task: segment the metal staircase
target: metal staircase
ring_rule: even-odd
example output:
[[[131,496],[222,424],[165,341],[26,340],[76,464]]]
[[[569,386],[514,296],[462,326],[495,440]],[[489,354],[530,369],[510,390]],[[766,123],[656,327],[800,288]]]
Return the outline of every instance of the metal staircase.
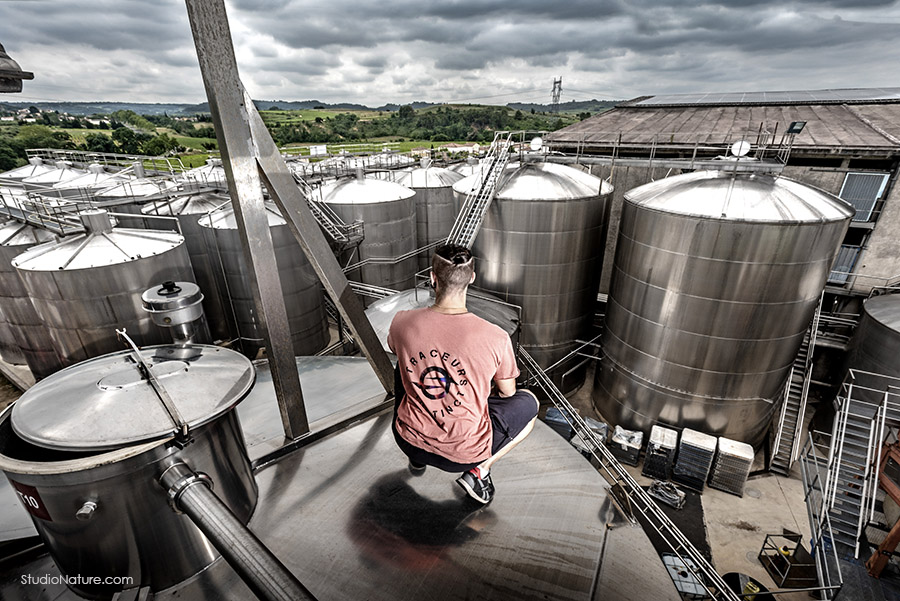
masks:
[[[346,223],[325,203],[318,199],[316,192],[303,178],[295,174],[294,178],[304,197],[316,221],[340,251],[361,242],[364,236],[362,222]]]
[[[824,490],[824,506],[828,514],[834,534],[833,543],[840,545],[854,558],[859,558],[865,538],[865,530],[875,519],[878,489],[877,476],[880,470],[881,448],[886,440],[895,440],[900,422],[900,379],[851,369],[836,400],[838,406],[830,445],[826,484]]]
[[[464,203],[447,239],[447,243],[460,245],[470,248],[482,224],[485,215],[496,193],[499,181],[509,160],[509,149],[512,142],[513,132],[503,131],[496,133],[490,148],[480,167],[481,180],[479,186],[473,188],[468,194]]]
[[[773,454],[770,466],[771,471],[786,476],[790,474],[791,468],[799,453],[800,434],[802,430],[813,366],[812,355],[816,340],[822,306],[822,296],[813,317],[794,362],[788,379],[773,448]]]

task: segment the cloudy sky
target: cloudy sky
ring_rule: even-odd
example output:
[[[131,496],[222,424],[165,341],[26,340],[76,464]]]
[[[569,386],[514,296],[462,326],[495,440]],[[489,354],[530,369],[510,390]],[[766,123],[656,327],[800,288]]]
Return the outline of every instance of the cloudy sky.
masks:
[[[716,2],[628,0],[226,0],[242,80],[255,99],[343,101],[372,105],[415,101],[504,103],[512,101],[549,102],[553,77],[563,77],[563,101],[597,98],[623,98],[664,93],[720,92],[900,86],[900,1],[866,0],[724,0]],[[178,0],[0,0],[0,41],[23,68],[36,74],[16,100],[123,100],[153,102],[198,102],[205,99],[185,6]]]

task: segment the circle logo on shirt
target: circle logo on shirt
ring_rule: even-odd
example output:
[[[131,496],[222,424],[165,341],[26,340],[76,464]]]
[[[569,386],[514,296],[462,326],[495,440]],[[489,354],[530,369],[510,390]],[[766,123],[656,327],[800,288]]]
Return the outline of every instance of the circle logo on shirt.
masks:
[[[451,384],[457,384],[450,375],[443,367],[433,366],[424,370],[420,375],[419,382],[413,382],[413,385],[417,387],[427,398],[434,400],[443,398],[449,391]]]

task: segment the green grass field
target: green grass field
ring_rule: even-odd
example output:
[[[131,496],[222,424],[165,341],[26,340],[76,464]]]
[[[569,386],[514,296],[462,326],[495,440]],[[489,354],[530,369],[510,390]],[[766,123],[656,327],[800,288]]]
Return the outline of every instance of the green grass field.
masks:
[[[283,125],[302,122],[313,121],[318,117],[324,119],[332,117],[338,114],[344,114],[351,113],[357,115],[360,120],[369,120],[381,118],[385,118],[391,114],[389,112],[354,110],[320,109],[305,109],[301,110],[273,110],[259,111],[266,125]]]

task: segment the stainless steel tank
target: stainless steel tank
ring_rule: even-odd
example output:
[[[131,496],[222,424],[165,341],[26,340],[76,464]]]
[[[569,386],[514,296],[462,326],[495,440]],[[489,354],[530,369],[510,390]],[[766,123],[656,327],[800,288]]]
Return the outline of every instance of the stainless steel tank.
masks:
[[[229,331],[226,311],[228,306],[225,291],[220,289],[217,274],[221,274],[221,267],[216,256],[211,255],[207,246],[204,233],[204,228],[199,225],[199,220],[208,213],[223,206],[229,202],[229,195],[212,192],[200,192],[157,201],[146,204],[141,210],[146,217],[144,226],[150,229],[166,229],[171,222],[161,219],[155,219],[151,216],[176,217],[187,248],[196,280],[204,296],[202,306],[213,337],[218,340],[227,340],[237,336],[237,331]]]
[[[282,286],[295,355],[313,355],[327,344],[328,337],[323,288],[316,274],[274,203],[266,202],[266,210],[274,247],[279,278]],[[248,271],[233,209],[229,205],[200,219],[211,261],[222,268],[216,272],[219,289],[224,291],[225,309],[230,329],[236,333],[243,352],[252,358],[264,345],[263,335],[247,275]]]
[[[174,511],[160,477],[175,463],[185,463],[198,472],[241,523],[246,524],[256,507],[258,492],[235,406],[248,394],[256,378],[252,364],[238,353],[219,347],[167,345],[104,355],[59,371],[31,388],[0,416],[0,465],[60,572],[72,579],[66,584],[81,596],[108,599],[124,587],[147,587],[156,593],[201,572],[219,557],[219,553],[187,517]],[[164,408],[162,389],[175,413]],[[153,386],[146,378],[149,372],[157,379]]]
[[[672,177],[635,188],[625,194],[602,345],[605,354],[597,371],[593,400],[599,411],[614,424],[647,431],[655,423],[688,428],[757,445],[762,440],[826,281],[835,254],[854,210],[833,195],[780,176],[705,171]]]
[[[420,248],[437,241],[447,238],[458,214],[452,186],[464,177],[462,174],[446,169],[431,166],[429,162],[416,169],[400,174],[396,182],[414,191],[416,208],[416,246]],[[426,252],[418,256],[418,270],[430,268],[432,252]]]
[[[900,387],[900,382],[860,373],[865,372],[891,378],[900,378],[900,295],[894,294],[871,297],[864,302],[859,323],[851,341],[847,363],[849,367],[857,372],[852,398],[879,405],[883,398],[883,393],[888,385]]]
[[[576,347],[575,341],[588,335],[593,320],[606,234],[611,186],[600,179],[567,166],[549,163],[527,163],[508,166],[501,177],[496,196],[489,209],[473,245],[476,275],[475,286],[496,295],[503,300],[522,307],[521,343],[542,367],[549,367]],[[473,175],[455,184],[454,191],[463,199],[479,176]],[[584,373],[580,371],[561,384],[569,390],[582,384]]]
[[[169,280],[195,281],[182,235],[171,232],[111,228],[108,214],[101,209],[80,214],[87,233],[30,248],[12,261],[37,312],[41,318],[62,363],[67,365],[123,348],[114,330],[123,328],[141,345],[169,342],[169,333],[154,324],[142,307],[141,294],[150,286]]]
[[[33,246],[54,241],[56,237],[48,231],[13,221],[0,227],[0,317],[5,323],[10,340],[21,357],[21,362],[26,364],[36,379],[40,379],[58,370],[63,367],[48,331],[36,311],[25,287],[12,263],[13,259]],[[7,362],[16,363],[4,353],[3,357]]]
[[[416,208],[413,191],[396,183],[368,178],[349,177],[324,185],[321,190],[321,198],[347,223],[359,220],[363,221],[364,238],[357,253],[349,261],[353,263],[368,259],[391,259],[410,253],[416,249]],[[396,263],[370,264],[348,274],[350,278],[368,284],[396,290],[412,288],[418,264],[414,255]]]

